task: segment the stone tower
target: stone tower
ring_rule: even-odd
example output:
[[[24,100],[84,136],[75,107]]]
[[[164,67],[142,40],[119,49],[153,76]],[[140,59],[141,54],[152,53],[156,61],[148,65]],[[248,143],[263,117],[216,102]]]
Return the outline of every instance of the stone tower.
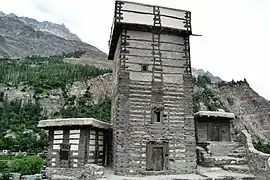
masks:
[[[192,33],[191,28],[191,12],[182,10],[123,1],[115,1],[115,11],[109,44],[110,49],[108,59],[114,61],[113,78],[114,85],[113,89],[112,112],[113,134],[113,165],[114,173],[118,175],[161,174],[170,174],[193,173],[196,169],[196,152],[195,131],[192,104],[192,81],[190,55],[190,48],[189,37]]]

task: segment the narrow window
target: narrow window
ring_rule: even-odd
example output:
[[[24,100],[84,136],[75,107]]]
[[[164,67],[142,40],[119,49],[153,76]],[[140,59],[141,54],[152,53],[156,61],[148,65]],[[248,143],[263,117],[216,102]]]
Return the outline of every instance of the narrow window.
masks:
[[[69,151],[61,150],[60,153],[60,161],[63,160],[69,160]]]
[[[161,122],[161,114],[162,116],[161,109],[159,108],[154,108],[152,111],[152,123],[159,122]]]
[[[144,72],[148,71],[148,67],[149,66],[145,65],[140,66],[142,67],[142,71]]]
[[[161,118],[160,119],[160,114],[161,114],[159,110],[156,109],[154,112],[155,122],[160,122]]]
[[[61,144],[60,155],[59,153],[60,157],[60,161],[64,160],[65,161],[69,160],[69,156],[70,146],[69,144]]]

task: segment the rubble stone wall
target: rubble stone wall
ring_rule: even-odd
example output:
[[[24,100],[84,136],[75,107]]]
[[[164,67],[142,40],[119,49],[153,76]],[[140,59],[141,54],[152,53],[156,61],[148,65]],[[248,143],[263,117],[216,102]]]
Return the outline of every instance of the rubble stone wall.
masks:
[[[243,143],[245,143],[247,151],[247,156],[248,162],[249,168],[250,166],[251,173],[255,174],[258,180],[266,180],[270,179],[270,169],[268,165],[267,161],[270,156],[270,154],[267,154],[259,151],[255,149],[252,143],[252,138],[250,134],[245,130],[243,130],[241,134],[241,138]]]

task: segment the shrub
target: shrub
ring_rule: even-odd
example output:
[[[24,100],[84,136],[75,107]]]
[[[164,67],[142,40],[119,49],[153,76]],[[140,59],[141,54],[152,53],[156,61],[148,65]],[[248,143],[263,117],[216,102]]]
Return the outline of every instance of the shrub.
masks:
[[[10,170],[7,168],[2,171],[0,171],[1,176],[0,174],[0,180],[10,180],[11,174]]]
[[[263,152],[264,153],[270,154],[270,144],[268,143],[269,144],[264,144],[260,141],[256,142],[258,143],[254,142],[253,141],[254,148],[258,150],[259,151]]]
[[[29,175],[38,173],[42,170],[43,164],[43,160],[41,157],[37,156],[30,156],[26,157],[23,157],[25,158],[11,160],[8,164],[8,166],[11,172],[21,173],[23,175]]]
[[[8,160],[0,160],[0,172],[3,172],[7,167],[8,169],[7,162],[8,164]]]

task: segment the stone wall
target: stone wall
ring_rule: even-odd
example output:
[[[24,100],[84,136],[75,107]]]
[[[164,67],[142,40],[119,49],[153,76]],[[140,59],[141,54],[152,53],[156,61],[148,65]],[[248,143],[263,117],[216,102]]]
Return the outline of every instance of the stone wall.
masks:
[[[220,141],[222,142],[215,141],[211,141],[207,147],[208,151],[208,153],[209,153],[213,156],[227,156],[229,154],[240,145],[234,142],[228,142]]]
[[[49,141],[47,165],[49,167],[68,167],[73,168],[82,167],[86,164],[89,163],[93,164],[104,165],[106,154],[105,156],[106,151],[104,137],[104,130],[95,128],[88,126],[90,127],[78,128],[75,127],[71,129],[64,128],[59,130],[49,129]],[[63,162],[60,162],[60,155],[61,147],[64,143],[70,146],[68,153],[68,160]]]
[[[244,129],[241,133],[241,137],[240,137],[242,141],[246,146],[247,152],[247,156],[248,164],[250,168],[251,173],[255,174],[258,180],[266,180],[270,179],[270,169],[268,166],[267,160],[270,156],[270,154],[267,154],[259,151],[255,149],[252,142],[252,138],[250,134],[245,130]]]
[[[196,156],[195,133],[194,121],[192,107],[192,80],[189,57],[189,52],[186,47],[189,43],[188,38],[163,34],[155,35],[160,38],[160,46],[162,65],[162,80],[155,79],[152,71],[153,65],[153,50],[152,46],[156,42],[153,42],[153,34],[148,32],[126,31],[124,29],[120,36],[114,60],[115,64],[114,75],[115,86],[113,92],[112,110],[113,134],[114,158],[114,172],[118,175],[126,175],[167,173],[171,174],[190,173],[196,171]],[[147,143],[154,142],[162,143],[164,140],[168,145],[168,154],[165,160],[169,165],[162,171],[146,171],[147,161]],[[162,107],[162,111],[161,122],[155,123],[151,121],[153,114],[152,109],[156,106]],[[142,66],[147,66],[147,70],[143,70]]]
[[[104,173],[104,167],[93,164],[87,164],[83,167],[79,168],[46,168],[47,174],[49,180],[100,180],[105,178]]]

